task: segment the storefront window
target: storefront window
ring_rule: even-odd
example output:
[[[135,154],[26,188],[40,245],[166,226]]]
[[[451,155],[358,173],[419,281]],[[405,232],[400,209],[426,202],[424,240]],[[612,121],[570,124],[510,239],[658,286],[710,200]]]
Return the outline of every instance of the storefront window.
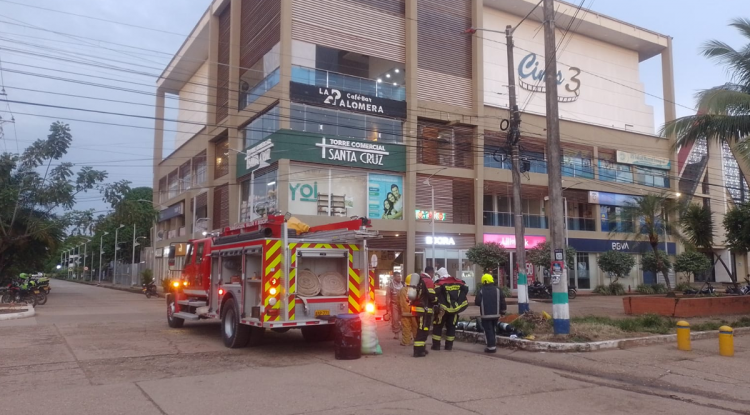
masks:
[[[633,174],[630,165],[621,164],[606,160],[599,160],[599,180],[605,181],[623,183],[633,183]]]
[[[289,209],[292,214],[347,217],[360,216],[375,219],[400,220],[404,215],[404,200],[403,177],[399,175],[370,173],[363,171],[348,169],[322,168],[293,163],[288,183],[289,189]]]
[[[241,189],[240,222],[246,222],[254,220],[267,215],[277,213],[277,170],[273,170],[259,173],[253,173],[252,178],[241,183]]]
[[[511,156],[503,149],[494,149],[490,147],[485,147],[485,167],[490,167],[511,170],[512,164]],[[521,160],[529,162],[529,172],[536,173],[547,174],[547,166],[544,152],[528,151],[522,150],[520,154]]]
[[[248,148],[262,141],[270,135],[279,130],[279,109],[277,105],[267,112],[253,120],[242,130],[245,148]]]
[[[593,179],[594,177],[592,162],[590,157],[578,155],[576,156],[563,156],[562,174],[563,176],[572,177],[576,177]]]
[[[297,103],[291,103],[291,121],[290,128],[295,131],[309,132],[360,140],[388,143],[402,143],[402,124],[401,120],[316,107]]]
[[[577,278],[576,285],[577,289],[591,289],[591,281],[596,279],[598,272],[598,268],[594,262],[595,260],[595,255],[583,252],[576,253],[576,262],[575,277]]]
[[[635,171],[635,183],[647,186],[655,187],[668,188],[669,186],[668,170],[664,170],[641,167],[634,167]]]

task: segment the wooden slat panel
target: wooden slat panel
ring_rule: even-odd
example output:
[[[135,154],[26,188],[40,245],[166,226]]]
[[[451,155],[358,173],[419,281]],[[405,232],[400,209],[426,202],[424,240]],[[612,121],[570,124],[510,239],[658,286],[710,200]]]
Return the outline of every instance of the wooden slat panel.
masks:
[[[215,230],[229,226],[229,192],[228,185],[223,185],[214,189],[213,224],[212,226]]]
[[[425,120],[419,120],[417,155],[419,163],[449,167],[473,168],[474,162],[474,144],[476,135],[472,127],[456,126],[449,127],[444,124]]]
[[[420,67],[418,70],[418,96],[420,100],[438,102],[436,103],[448,104],[466,108],[472,108],[472,82],[470,78],[465,78],[439,72]],[[445,65],[449,65],[446,60]]]
[[[364,7],[362,3],[343,0],[293,0],[292,35],[293,39],[328,47],[357,53],[403,63],[405,59],[405,18],[370,7]]]
[[[450,75],[460,78],[472,78],[472,37],[462,34],[466,29],[472,26],[471,15],[471,0],[431,0],[418,2],[418,68]]]
[[[278,0],[245,0],[242,2],[241,19],[241,34],[240,65],[244,68],[250,68],[277,44],[280,40],[280,20],[281,2]]]
[[[229,72],[230,44],[230,22],[231,9],[228,5],[225,10],[219,15],[218,55],[217,70],[217,90],[216,95],[217,103],[216,114],[217,122],[221,121],[228,116],[229,80]]]
[[[403,16],[405,13],[405,5],[404,0],[348,0],[352,3],[358,3],[362,5],[367,7],[397,15]]]

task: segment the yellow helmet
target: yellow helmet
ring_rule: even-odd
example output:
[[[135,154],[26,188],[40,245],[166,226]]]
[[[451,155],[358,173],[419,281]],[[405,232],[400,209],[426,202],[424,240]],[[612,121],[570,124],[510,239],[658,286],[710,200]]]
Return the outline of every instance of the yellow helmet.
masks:
[[[493,275],[485,273],[481,278],[481,283],[484,284],[494,284],[494,280]]]

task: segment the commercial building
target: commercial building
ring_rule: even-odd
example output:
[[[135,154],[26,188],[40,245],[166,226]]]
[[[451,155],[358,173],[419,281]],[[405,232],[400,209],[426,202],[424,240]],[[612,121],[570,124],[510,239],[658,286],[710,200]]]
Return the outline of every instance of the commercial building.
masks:
[[[504,33],[506,25],[516,25],[539,2],[532,0],[214,0],[158,81],[154,155],[154,199],[162,206],[157,229],[157,254],[163,264],[157,275],[166,273],[165,251],[170,243],[184,242],[198,233],[261,217],[270,212],[290,212],[312,226],[349,216],[367,216],[385,237],[370,244],[383,284],[393,270],[413,272],[435,262],[474,285],[474,266],[466,259],[466,250],[480,241],[498,241],[511,251],[515,246],[511,200],[511,172],[505,142],[508,112],[507,64]],[[578,251],[572,282],[584,290],[609,281],[596,267],[597,254],[613,249],[640,254],[642,245],[609,237],[610,220],[632,196],[665,191],[678,193],[678,171],[671,140],[657,136],[653,108],[646,104],[639,64],[650,59],[661,60],[665,120],[675,119],[671,38],[564,2],[556,2],[561,131],[568,240]],[[523,176],[523,206],[528,248],[548,239],[543,35],[540,30],[542,11],[537,9],[515,32],[515,57],[519,108],[523,111],[521,147],[529,171]],[[632,286],[657,279],[636,267],[623,284]],[[176,128],[164,126],[165,109],[179,102]],[[674,241],[666,242],[671,255],[677,251]],[[472,35],[463,32],[470,27],[483,29]],[[499,271],[507,276],[511,264]]]

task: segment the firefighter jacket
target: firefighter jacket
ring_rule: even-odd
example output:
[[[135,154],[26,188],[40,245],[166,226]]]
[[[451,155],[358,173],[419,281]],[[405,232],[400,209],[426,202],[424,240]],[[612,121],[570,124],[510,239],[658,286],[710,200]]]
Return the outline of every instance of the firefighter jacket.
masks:
[[[468,295],[468,288],[463,281],[452,277],[440,278],[436,283],[435,291],[440,309],[448,313],[459,313],[465,310],[468,306],[467,293]]]
[[[505,314],[507,306],[503,292],[499,287],[489,284],[484,284],[475,299],[475,305],[480,306],[481,319],[492,319],[501,317],[501,314]]]
[[[437,297],[434,288],[434,284],[430,276],[426,274],[422,274],[416,288],[416,298],[410,302],[413,307],[413,310],[417,313],[426,312],[432,314],[434,305],[437,305]]]

